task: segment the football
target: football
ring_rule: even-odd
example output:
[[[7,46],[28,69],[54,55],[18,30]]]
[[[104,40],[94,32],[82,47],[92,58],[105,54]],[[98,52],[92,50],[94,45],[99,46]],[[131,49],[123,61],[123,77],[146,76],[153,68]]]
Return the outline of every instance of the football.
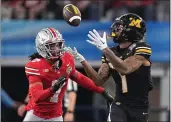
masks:
[[[64,6],[63,11],[63,17],[64,19],[69,25],[74,26],[79,26],[81,22],[81,13],[79,9],[77,9],[79,8],[72,4],[68,4]]]

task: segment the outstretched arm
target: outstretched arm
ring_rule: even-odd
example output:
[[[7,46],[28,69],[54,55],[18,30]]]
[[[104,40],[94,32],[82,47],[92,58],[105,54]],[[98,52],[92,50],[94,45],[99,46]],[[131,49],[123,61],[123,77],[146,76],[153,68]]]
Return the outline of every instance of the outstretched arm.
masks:
[[[108,64],[104,63],[102,63],[102,64],[98,72],[98,73],[94,70],[90,64],[85,60],[81,62],[81,63],[84,68],[84,69],[90,78],[91,79],[92,79],[97,86],[101,86],[106,82],[110,75],[109,71],[109,67]]]
[[[74,73],[73,72],[70,78],[75,81],[80,85],[83,87],[92,91],[95,92],[102,94],[103,98],[104,96],[106,100],[107,99],[108,102],[113,102],[113,97],[106,91],[101,87],[96,86],[93,82],[91,79],[90,81],[90,79],[79,72],[75,70]]]
[[[106,48],[102,50],[105,55],[109,60],[115,68],[116,70],[122,74],[128,74],[138,69],[143,63],[145,59],[145,58],[139,55],[135,55],[128,58],[124,61],[115,55],[109,48]]]
[[[149,65],[151,63],[143,56],[139,55],[140,53],[144,54],[144,53],[141,49],[137,50],[139,49],[136,50],[137,54],[136,52],[137,55],[132,56],[123,61],[123,60],[116,56],[113,51],[108,48],[106,40],[106,32],[104,32],[103,37],[100,36],[98,32],[94,29],[93,31],[89,31],[89,32],[88,36],[90,40],[88,40],[89,43],[94,45],[101,50],[108,59],[110,61],[117,71],[124,75],[127,74],[128,74],[136,70],[143,64],[145,65]],[[151,50],[147,50],[149,51],[145,51],[145,55],[147,53],[151,54]],[[145,48],[147,48],[146,46]]]
[[[80,62],[82,65],[89,78],[98,86],[102,86],[107,79],[108,79],[110,75],[109,71],[109,67],[107,63],[103,63],[100,68],[98,72],[98,74],[92,67],[85,59],[81,54],[77,52],[76,48],[74,48],[74,50],[69,47],[65,47],[65,51],[66,51],[73,55],[74,59]]]
[[[75,70],[74,74],[73,72],[70,78],[74,81],[78,83],[79,85],[87,89],[98,93],[101,93],[105,90],[101,87],[99,87],[94,84],[92,80],[82,74],[76,70]]]

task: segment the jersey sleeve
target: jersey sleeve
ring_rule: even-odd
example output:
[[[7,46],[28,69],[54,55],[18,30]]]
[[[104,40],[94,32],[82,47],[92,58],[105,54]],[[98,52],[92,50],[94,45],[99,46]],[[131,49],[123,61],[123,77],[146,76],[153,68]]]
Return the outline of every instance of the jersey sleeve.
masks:
[[[70,78],[74,81],[76,82],[81,86],[91,91],[95,92],[100,93],[104,92],[104,88],[96,86],[93,81],[78,71],[76,71],[75,75],[71,76]]]
[[[146,58],[147,59],[149,59],[152,53],[151,46],[145,43],[146,42],[141,42],[140,44],[139,42],[135,48],[135,52],[134,55],[140,55]]]
[[[73,56],[71,54],[67,53],[66,56],[67,54],[67,58],[70,62],[71,67],[70,68],[69,66],[67,70],[69,71],[70,69],[70,75],[74,74],[76,71],[75,66],[75,62]]]
[[[43,82],[40,74],[39,62],[35,60],[34,62],[34,60],[29,62],[28,62],[25,67],[25,72],[27,77],[29,81],[29,94],[31,95],[34,102],[37,103],[40,101],[46,100],[47,98],[51,97],[54,93],[52,92],[51,87],[47,88],[48,89],[43,89],[43,85],[39,82]]]
[[[36,81],[41,81],[40,72],[39,65],[35,62],[33,62],[31,61],[27,63],[25,67],[25,72],[30,84],[33,83],[38,82]]]

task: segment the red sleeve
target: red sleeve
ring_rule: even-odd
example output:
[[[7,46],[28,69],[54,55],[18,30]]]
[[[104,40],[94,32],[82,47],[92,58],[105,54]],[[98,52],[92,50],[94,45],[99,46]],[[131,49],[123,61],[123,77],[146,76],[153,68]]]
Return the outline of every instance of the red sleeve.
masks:
[[[40,101],[44,100],[52,96],[53,94],[50,88],[44,90],[43,87],[42,83],[41,74],[39,68],[40,70],[39,66],[40,68],[39,64],[41,60],[39,59],[34,59],[34,60],[27,63],[25,67],[25,72],[27,77],[29,81],[29,91],[32,97],[32,98],[35,102],[36,103]]]
[[[67,53],[66,53],[68,56],[68,60],[69,58],[71,65],[72,63],[72,70],[70,75],[70,79],[71,79],[76,82],[81,86],[85,88],[90,90],[91,91],[99,93],[101,93],[105,90],[101,87],[99,87],[94,84],[92,80],[82,74],[75,69],[75,65],[73,56],[71,54]]]
[[[85,88],[90,90],[91,91],[99,93],[101,93],[105,90],[101,87],[99,87],[94,84],[92,80],[82,74],[76,70],[75,70],[74,74],[73,72],[70,78],[74,81],[76,82],[81,86]]]
[[[29,89],[30,93],[32,97],[32,98],[35,102],[36,103],[40,101],[44,100],[52,96],[53,94],[53,93],[50,88],[48,88],[44,90],[43,91],[43,87],[41,83],[38,82],[42,82],[41,78],[37,76],[29,75],[31,76],[28,76],[29,83],[31,87]],[[34,86],[31,86],[32,85]]]

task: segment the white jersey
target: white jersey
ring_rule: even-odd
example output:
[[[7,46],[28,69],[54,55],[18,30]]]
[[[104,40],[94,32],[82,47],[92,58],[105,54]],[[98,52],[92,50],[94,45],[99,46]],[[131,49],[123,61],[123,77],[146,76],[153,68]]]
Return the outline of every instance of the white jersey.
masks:
[[[69,102],[68,93],[72,91],[77,92],[78,87],[76,82],[75,82],[70,79],[68,79],[67,91],[65,92],[64,101],[64,107],[67,108],[69,104]]]

